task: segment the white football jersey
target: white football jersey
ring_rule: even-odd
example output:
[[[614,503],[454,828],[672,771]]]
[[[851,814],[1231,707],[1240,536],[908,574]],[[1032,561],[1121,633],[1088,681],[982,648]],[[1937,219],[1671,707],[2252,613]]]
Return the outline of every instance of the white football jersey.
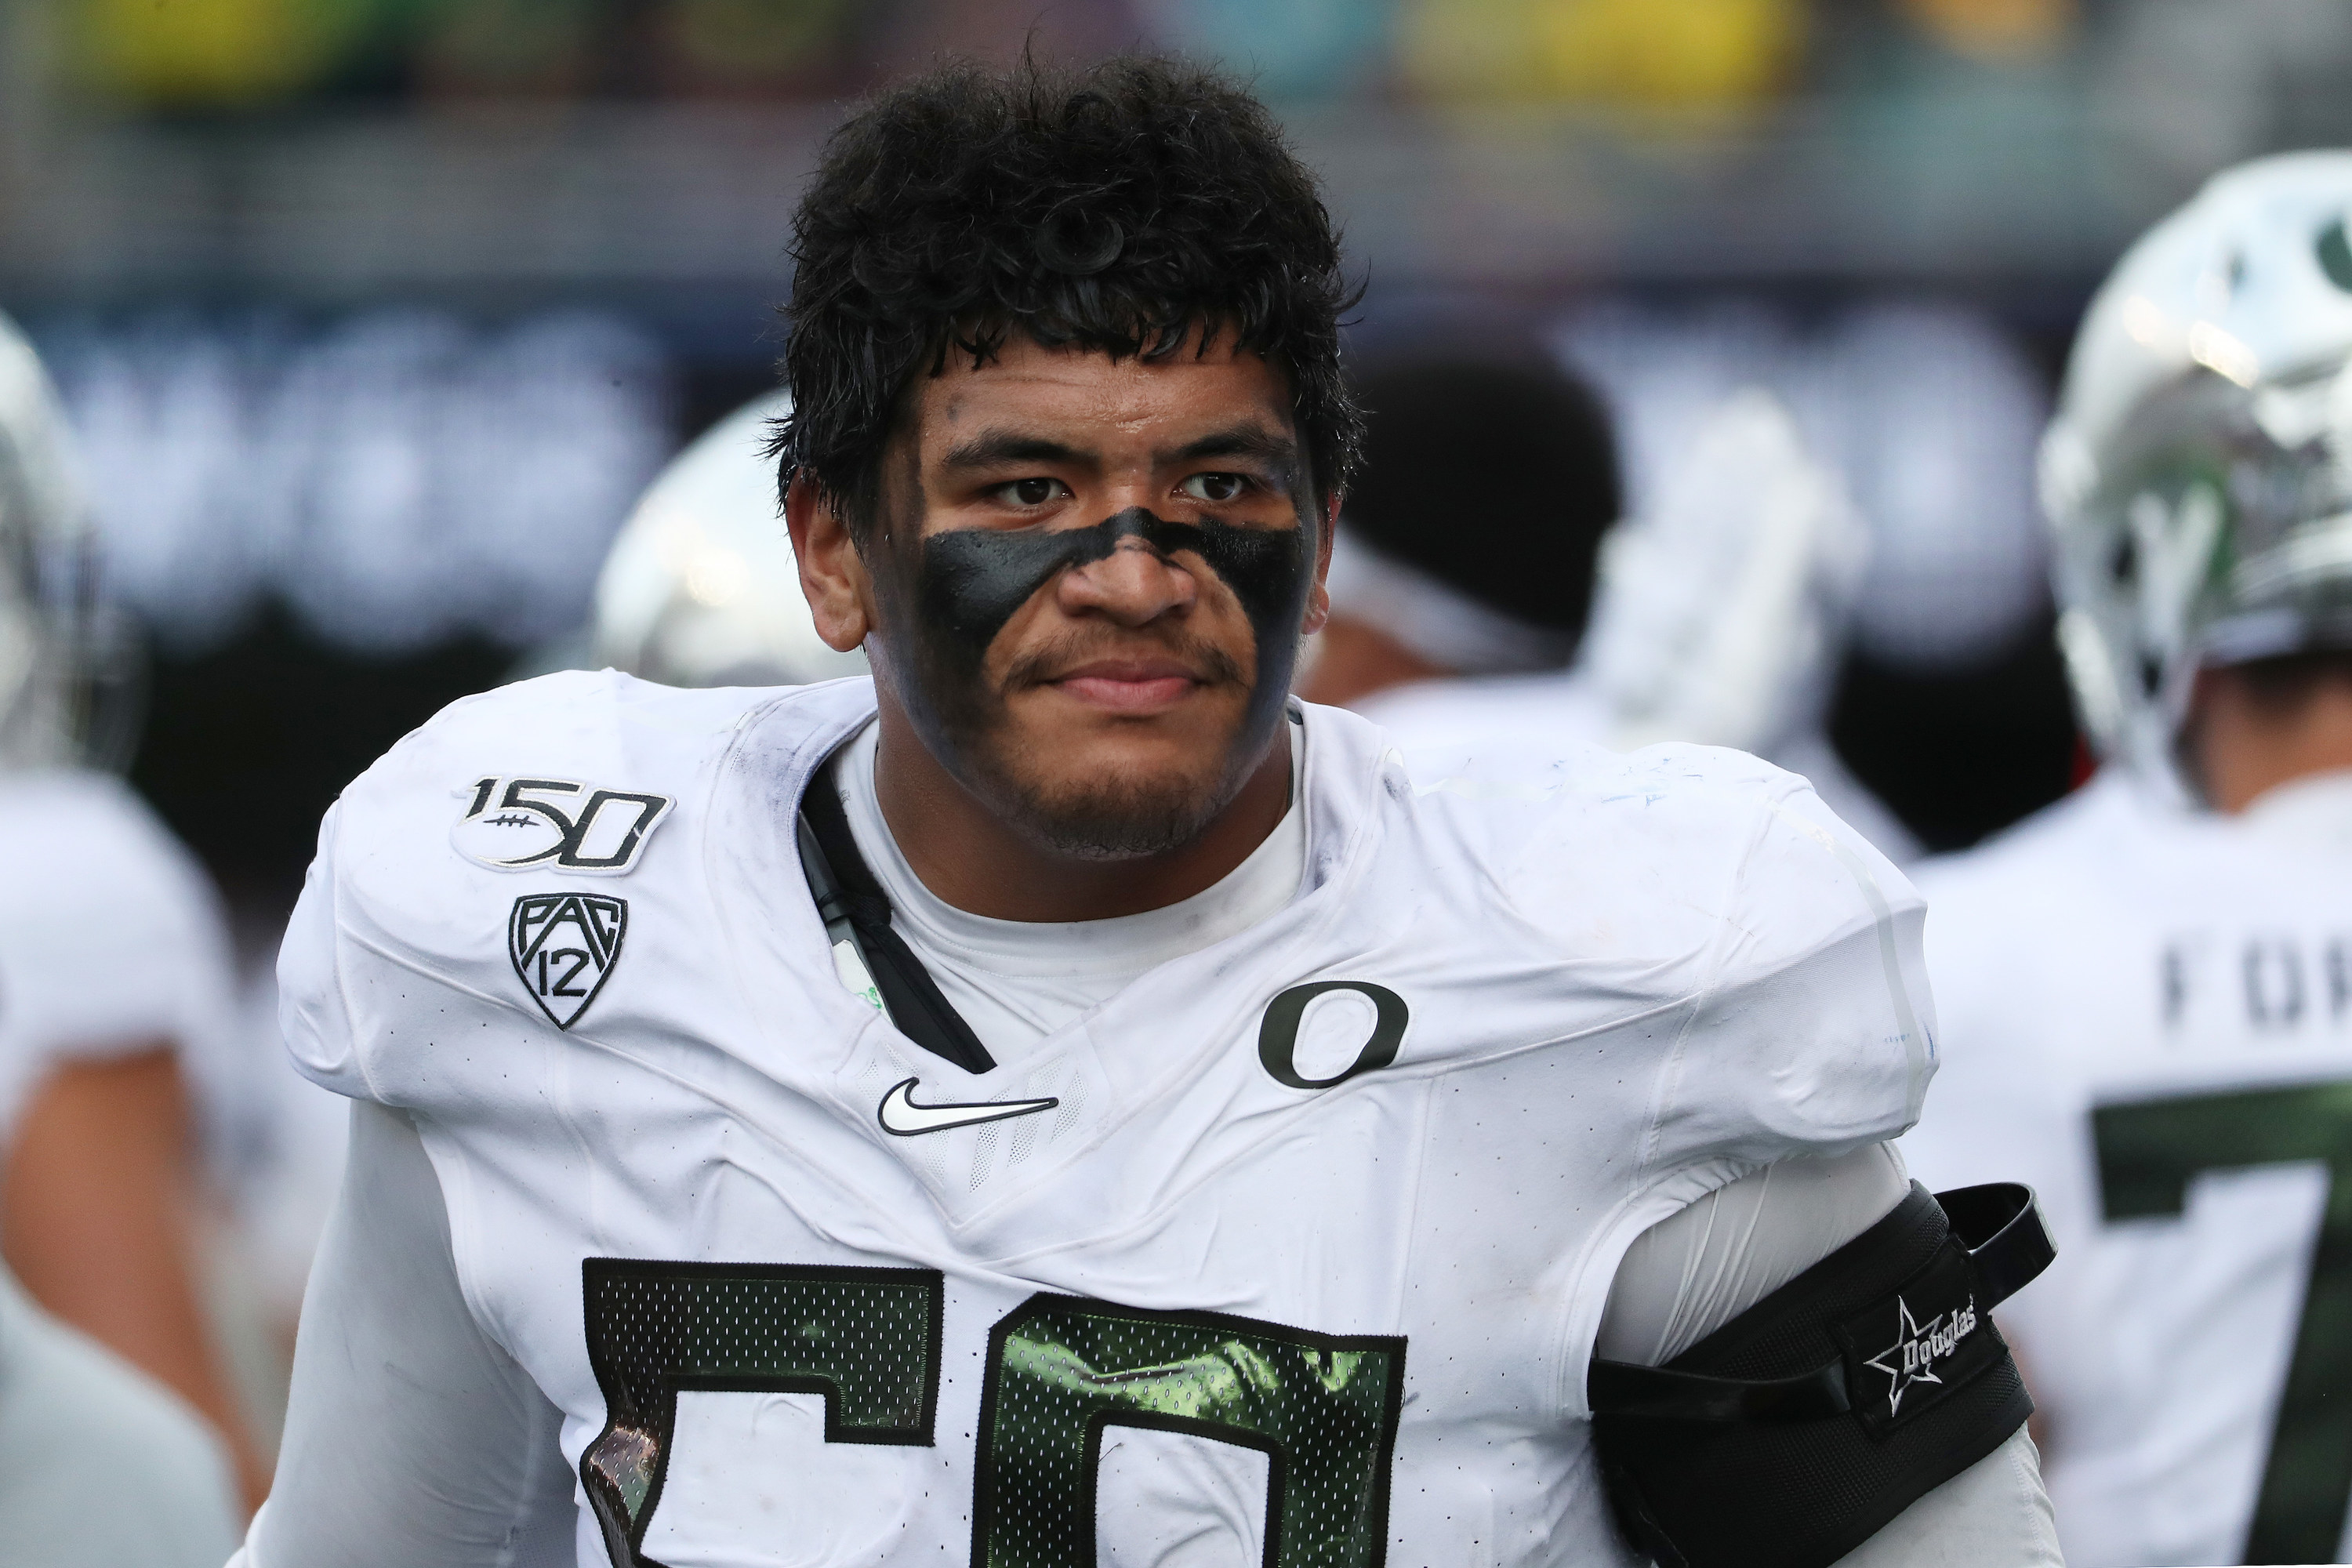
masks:
[[[2341,1562],[2352,1453],[2352,779],[2340,774],[2278,789],[2239,819],[2187,812],[2157,802],[2121,769],[2109,769],[2080,792],[1988,847],[1919,870],[1933,910],[1927,952],[1947,1041],[1946,1059],[1922,1123],[1902,1144],[1915,1174],[1937,1188],[1998,1179],[2032,1182],[2059,1246],[2055,1265],[2000,1316],[2047,1423],[2043,1464],[2068,1560],[2078,1568],[2142,1568],[2146,1564]]]
[[[218,1099],[216,1079],[235,1065],[234,1000],[227,942],[211,887],[190,855],[129,787],[109,774],[60,769],[0,774],[0,1142],[5,1142],[27,1097],[58,1065],[174,1042],[180,1047],[192,1084],[207,1109]]]
[[[581,1478],[583,1564],[1064,1564],[1625,1563],[1589,1449],[1584,1373],[1613,1272],[1635,1237],[1700,1194],[1768,1162],[1884,1141],[1914,1120],[1934,1059],[1914,893],[1793,778],[1739,754],[1685,748],[1590,754],[1547,788],[1462,777],[1418,793],[1375,728],[1338,710],[1304,710],[1305,879],[1290,904],[1242,934],[1158,966],[1002,1068],[974,1076],[925,1053],[844,984],[802,877],[793,815],[810,772],[874,712],[866,680],[780,691],[667,689],[610,673],[553,676],[457,703],[356,781],[331,815],[280,966],[290,1047],[319,1082],[411,1111],[442,1184],[457,1274],[472,1312],[561,1410],[563,1452]]]

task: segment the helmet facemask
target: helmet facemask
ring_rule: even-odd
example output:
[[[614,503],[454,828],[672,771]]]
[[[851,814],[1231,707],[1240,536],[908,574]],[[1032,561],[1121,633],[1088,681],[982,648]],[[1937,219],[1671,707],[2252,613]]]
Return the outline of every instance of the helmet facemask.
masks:
[[[2145,397],[2095,464],[2070,462],[2062,429],[2045,454],[2045,484],[2057,532],[2062,644],[2087,728],[2099,750],[2193,795],[2178,752],[2200,668],[2352,645],[2352,362],[2341,359],[2247,387],[2202,367]]]

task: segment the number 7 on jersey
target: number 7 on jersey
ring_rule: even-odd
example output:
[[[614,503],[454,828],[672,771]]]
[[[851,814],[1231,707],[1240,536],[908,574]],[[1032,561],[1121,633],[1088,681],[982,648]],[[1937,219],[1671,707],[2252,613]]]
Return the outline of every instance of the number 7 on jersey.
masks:
[[[2200,1172],[2292,1162],[2323,1162],[2330,1184],[2303,1308],[2242,1560],[2249,1563],[2307,1563],[2333,1560],[2352,1500],[2352,1403],[2343,1394],[2352,1384],[2352,1083],[2329,1083],[2105,1105],[2093,1112],[2105,1215],[2110,1220],[2183,1214],[2189,1182]]]

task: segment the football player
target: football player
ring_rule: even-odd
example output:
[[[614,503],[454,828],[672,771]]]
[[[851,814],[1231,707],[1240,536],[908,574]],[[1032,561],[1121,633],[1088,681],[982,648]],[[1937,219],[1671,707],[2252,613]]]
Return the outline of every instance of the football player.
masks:
[[[1462,676],[1508,677],[1564,670],[1576,652],[1589,612],[1600,540],[1621,515],[1622,495],[1610,420],[1595,392],[1562,371],[1544,349],[1530,343],[1513,352],[1416,352],[1355,378],[1354,389],[1365,414],[1364,450],[1335,540],[1327,585],[1332,608],[1298,689],[1307,700],[1407,714],[1417,697],[1443,709]],[[1444,465],[1427,460],[1433,449],[1453,454]],[[1537,683],[1504,682],[1523,693]]]
[[[1691,749],[1567,756],[1552,781],[1417,792],[1377,728],[1288,694],[1357,435],[1336,352],[1347,288],[1322,201],[1262,107],[1210,72],[1129,58],[1080,73],[954,67],[881,95],[837,132],[797,212],[782,466],[799,578],[829,647],[866,647],[875,674],[803,688],[678,691],[610,673],[557,675],[463,701],[401,743],[337,804],[280,963],[289,1044],[308,1073],[355,1100],[352,1160],[306,1304],[280,1472],[247,1544],[247,1563],[1178,1564],[1684,1563],[1694,1568],[2056,1561],[2016,1373],[1985,1310],[2039,1267],[2039,1221],[2013,1187],[1930,1198],[1885,1144],[1915,1118],[1935,1057],[1910,887],[1792,778],[1736,753]]]
[[[717,422],[674,458],[647,488],[616,538],[599,574],[593,626],[593,661],[666,684],[686,686],[799,684],[866,671],[863,653],[828,648],[815,629],[780,517],[773,462],[764,455],[772,422],[788,410],[788,399],[773,392],[754,399]]]
[[[1843,763],[1824,732],[1832,684],[1870,542],[1837,476],[1809,453],[1788,410],[1760,388],[1737,392],[1709,412],[1648,515],[1624,519],[1611,422],[1595,395],[1532,351],[1515,359],[1407,359],[1363,380],[1368,433],[1327,578],[1332,611],[1302,681],[1302,696],[1353,707],[1391,732],[1417,777],[1443,779],[1474,758],[1489,772],[1517,764],[1542,773],[1566,746],[1591,742],[1624,749],[1670,740],[1736,746],[1801,773],[1833,811],[1899,863],[1916,853],[1916,840]],[[1442,468],[1427,461],[1431,449],[1454,454]]]
[[[1933,901],[1929,961],[1950,1049],[1923,1125],[1906,1143],[1923,1175],[2027,1174],[2047,1202],[2063,1261],[2008,1318],[2046,1417],[2050,1483],[2071,1561],[2086,1566],[2343,1562],[2352,1483],[2352,153],[2272,157],[2223,174],[2129,250],[2095,299],[2074,346],[2042,461],[2065,653],[2081,715],[2105,764],[2085,788],[1991,844],[1921,872]]]
[[[237,1510],[226,1446],[196,1417],[199,1411],[234,1442],[242,1428],[218,1367],[194,1278],[192,1131],[177,1047],[219,1023],[227,981],[207,890],[184,853],[117,779],[75,764],[81,725],[81,609],[70,588],[85,525],[51,389],[28,343],[0,317],[0,1249],[16,1278],[0,1270],[0,1510],[8,1519],[8,1557],[79,1565],[198,1564],[232,1543]]]

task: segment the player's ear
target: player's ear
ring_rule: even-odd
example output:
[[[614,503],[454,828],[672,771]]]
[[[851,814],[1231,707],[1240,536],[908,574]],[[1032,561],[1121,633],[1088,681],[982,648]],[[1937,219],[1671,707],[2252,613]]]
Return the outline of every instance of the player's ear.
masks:
[[[1314,577],[1301,629],[1303,635],[1312,635],[1321,630],[1329,619],[1330,601],[1326,583],[1332,557],[1334,536],[1343,495],[1336,490],[1325,503],[1318,531],[1317,552]]]
[[[829,647],[845,652],[860,647],[876,625],[870,580],[847,527],[832,500],[804,470],[795,473],[786,491],[786,520],[801,582],[818,634]]]

